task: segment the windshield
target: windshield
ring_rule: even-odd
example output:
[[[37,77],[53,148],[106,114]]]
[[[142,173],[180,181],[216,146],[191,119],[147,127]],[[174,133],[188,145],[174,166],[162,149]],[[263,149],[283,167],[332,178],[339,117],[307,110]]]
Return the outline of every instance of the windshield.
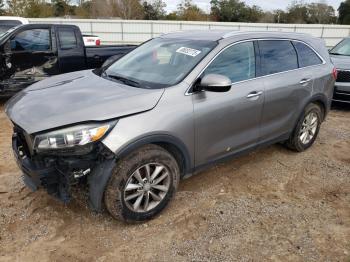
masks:
[[[350,56],[350,38],[347,38],[342,41],[332,49],[331,48],[330,54],[339,55]]]
[[[113,64],[104,72],[104,76],[120,80],[130,80],[139,87],[146,88],[162,88],[174,85],[183,80],[191,71],[218,43],[211,41],[204,41],[181,39],[172,39],[156,38],[146,43],[129,53]]]

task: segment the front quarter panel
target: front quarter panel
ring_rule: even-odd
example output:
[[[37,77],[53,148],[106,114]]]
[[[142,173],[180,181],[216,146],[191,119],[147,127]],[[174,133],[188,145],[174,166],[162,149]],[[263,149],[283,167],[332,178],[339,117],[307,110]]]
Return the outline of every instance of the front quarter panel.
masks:
[[[151,136],[154,138],[158,136],[161,140],[156,142],[167,142],[162,140],[165,136],[172,137],[174,141],[179,141],[182,145],[176,145],[174,146],[185,147],[186,152],[188,152],[190,165],[193,166],[194,136],[193,105],[191,96],[186,96],[185,93],[188,85],[183,82],[176,86],[167,88],[162,97],[155,108],[149,111],[119,119],[118,124],[102,142],[113,152],[115,152],[117,159],[129,145],[142,140],[147,141],[146,138]]]

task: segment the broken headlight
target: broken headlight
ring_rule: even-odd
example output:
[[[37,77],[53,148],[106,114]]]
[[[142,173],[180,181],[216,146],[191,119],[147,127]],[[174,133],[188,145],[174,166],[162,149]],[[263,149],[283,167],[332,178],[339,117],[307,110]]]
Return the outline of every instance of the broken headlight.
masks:
[[[79,146],[83,146],[93,142],[99,141],[101,139],[114,127],[115,123],[107,123],[104,124],[80,125],[50,132],[42,134],[35,136],[34,143],[34,149],[39,151],[46,150],[64,149]]]

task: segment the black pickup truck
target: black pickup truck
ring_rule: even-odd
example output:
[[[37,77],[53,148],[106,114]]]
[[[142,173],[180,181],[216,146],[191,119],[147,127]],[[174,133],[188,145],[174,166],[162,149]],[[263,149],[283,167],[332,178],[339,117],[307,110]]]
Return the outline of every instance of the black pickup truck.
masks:
[[[48,24],[28,24],[11,29],[1,36],[0,41],[0,96],[10,96],[28,86],[47,77],[54,75],[87,69],[99,68],[107,59],[111,57],[115,60],[136,47],[132,45],[106,46],[94,47],[85,47],[80,29],[76,26],[70,25]]]

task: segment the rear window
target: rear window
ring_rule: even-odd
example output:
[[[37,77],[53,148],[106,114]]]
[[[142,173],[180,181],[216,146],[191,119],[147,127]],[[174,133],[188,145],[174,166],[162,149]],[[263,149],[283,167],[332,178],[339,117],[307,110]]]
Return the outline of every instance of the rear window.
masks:
[[[299,63],[299,67],[305,67],[315,65],[322,64],[322,60],[320,58],[310,47],[303,43],[294,41],[293,43],[297,51],[298,55]]]
[[[61,49],[72,49],[77,47],[77,41],[75,33],[76,32],[72,29],[68,29],[68,28],[66,29],[60,29],[58,30],[59,36],[59,40]]]
[[[298,67],[298,63],[297,54],[291,42],[286,40],[264,40],[259,42],[259,46],[261,57],[261,67],[262,75],[265,75],[277,73],[290,70],[297,69]]]

